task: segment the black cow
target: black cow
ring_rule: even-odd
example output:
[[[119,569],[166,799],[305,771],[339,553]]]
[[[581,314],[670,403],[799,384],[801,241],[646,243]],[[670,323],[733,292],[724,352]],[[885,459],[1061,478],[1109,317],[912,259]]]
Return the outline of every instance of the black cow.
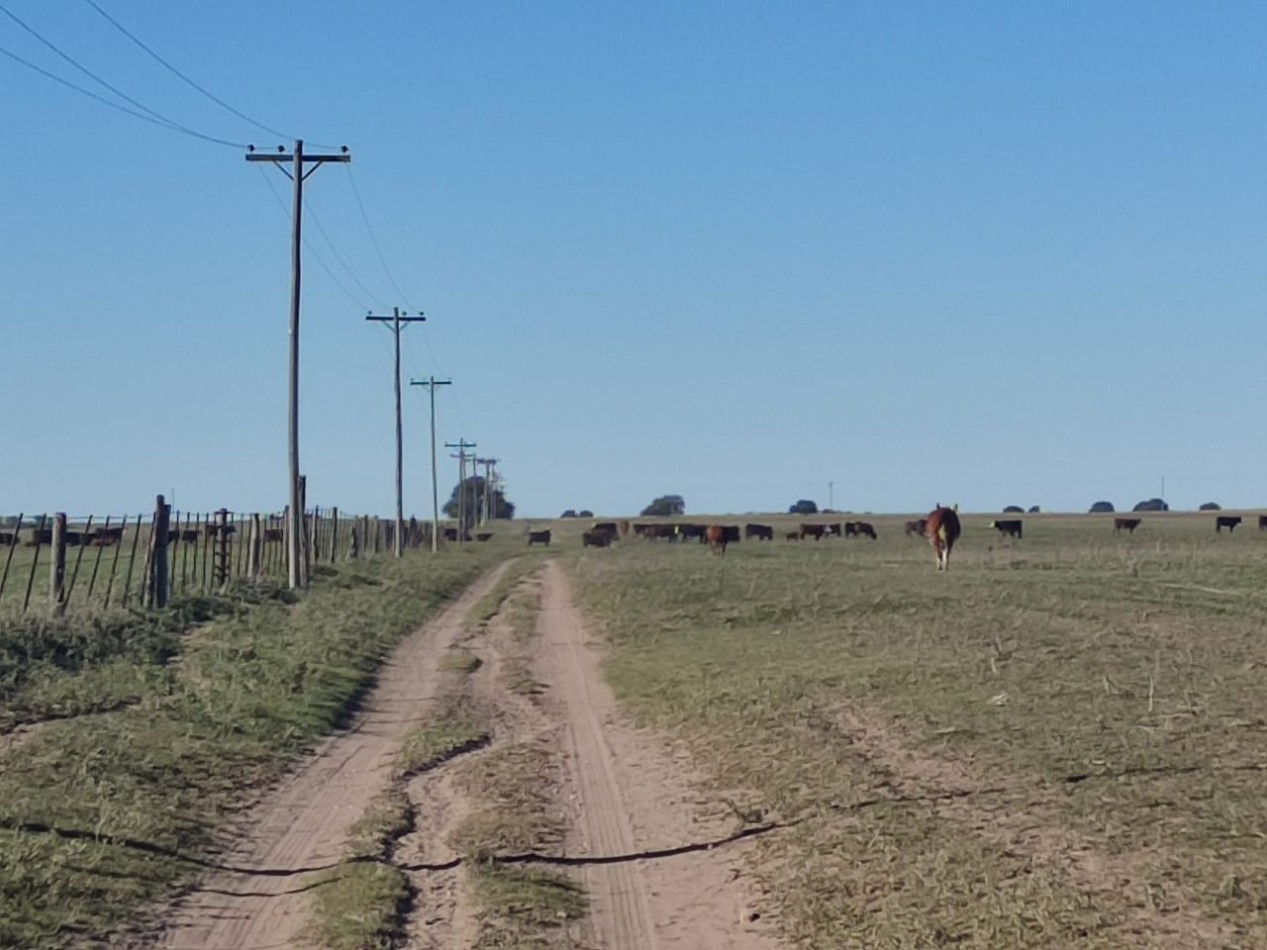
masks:
[[[544,545],[549,546],[551,542],[551,531],[548,529],[539,531],[529,531],[527,543],[529,547],[535,543],[539,543]]]
[[[1216,519],[1216,533],[1219,533],[1225,526],[1231,533],[1242,521],[1242,516],[1218,516]]]
[[[872,524],[864,522],[849,522],[845,524],[845,537],[858,537],[865,536],[877,541],[877,535]]]
[[[1134,531],[1140,524],[1142,519],[1138,518],[1114,518],[1114,530],[1116,534],[1125,529],[1132,535]]]
[[[741,539],[741,531],[738,525],[725,525],[720,527],[722,527],[723,535],[723,539],[726,544],[733,543],[739,543]]]
[[[597,531],[608,531],[612,534],[614,539],[619,537],[619,528],[617,522],[595,522],[590,530]]]
[[[582,537],[583,547],[588,547],[590,546],[602,548],[609,547],[618,536],[618,532],[614,530],[601,529],[595,528],[583,533]]]
[[[990,526],[998,530],[1002,536],[1006,534],[1018,539],[1022,538],[1022,529],[1023,523],[1021,519],[1014,519],[1010,520],[996,520],[991,522]]]
[[[744,532],[744,536],[748,538],[756,538],[760,540],[772,541],[774,536],[774,529],[770,526],[750,523],[745,526]]]
[[[1267,515],[1258,515],[1258,522],[1259,530],[1267,530]]]
[[[681,524],[676,526],[678,536],[684,540],[695,539],[700,543],[704,543],[707,526],[699,524]]]
[[[479,542],[487,542],[493,537],[492,533],[485,532],[483,533],[476,533],[476,540]]]

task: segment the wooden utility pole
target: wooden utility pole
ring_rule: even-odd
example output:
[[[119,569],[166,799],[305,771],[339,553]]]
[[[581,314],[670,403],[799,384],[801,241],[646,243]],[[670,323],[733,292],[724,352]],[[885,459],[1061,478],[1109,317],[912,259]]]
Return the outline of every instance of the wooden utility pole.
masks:
[[[476,443],[466,442],[464,438],[460,438],[458,443],[445,443],[445,447],[460,449],[458,454],[450,456],[459,460],[459,469],[460,473],[458,491],[459,506],[457,540],[460,545],[463,541],[466,530],[466,524],[467,516],[465,498],[466,494],[464,484],[466,477],[466,461],[468,457],[466,450],[476,448]],[[470,457],[474,457],[473,452]]]
[[[485,472],[483,486],[484,494],[480,525],[486,525],[494,518],[493,506],[495,501],[492,484],[492,468],[500,460],[496,459],[480,458],[474,460],[475,464],[485,466]]]
[[[289,337],[289,402],[288,406],[289,470],[288,580],[290,589],[307,587],[307,567],[302,546],[304,511],[301,503],[298,442],[298,380],[303,194],[303,184],[307,177],[325,162],[350,162],[351,156],[345,145],[339,154],[304,155],[302,140],[296,140],[291,154],[280,145],[276,154],[256,153],[254,146],[248,146],[247,162],[271,162],[293,181],[292,235],[292,271]],[[288,163],[293,167],[289,170],[281,166]]]
[[[438,552],[439,519],[436,441],[435,408],[435,390],[437,386],[452,385],[452,380],[437,380],[433,375],[426,380],[411,380],[410,385],[423,385],[428,387],[430,398],[430,437],[433,508],[431,547],[433,553]]]
[[[394,369],[396,440],[396,514],[394,538],[394,553],[397,558],[403,556],[403,465],[400,354],[400,337],[402,326],[414,322],[425,322],[425,317],[421,314],[410,316],[401,312],[399,307],[394,307],[392,316],[376,316],[371,314],[366,316],[367,321],[390,323],[393,332],[395,344],[394,354],[395,358]]]

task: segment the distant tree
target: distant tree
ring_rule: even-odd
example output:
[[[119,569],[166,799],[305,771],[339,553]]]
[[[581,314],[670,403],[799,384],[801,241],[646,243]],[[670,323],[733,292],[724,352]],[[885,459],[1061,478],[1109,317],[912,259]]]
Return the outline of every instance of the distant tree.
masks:
[[[1161,498],[1154,497],[1144,501],[1138,502],[1132,509],[1134,512],[1165,511],[1169,510],[1167,503]]]
[[[1107,501],[1098,501],[1091,506],[1090,511],[1092,513],[1112,513],[1116,511],[1112,503]]]
[[[459,499],[463,499],[465,503],[466,531],[478,522],[484,506],[484,478],[478,475],[469,477],[455,486],[449,500],[442,509],[446,517],[457,518],[460,510]],[[492,517],[499,519],[514,519],[515,505],[507,500],[501,491],[495,488],[492,491]]]
[[[594,516],[593,512],[587,509],[583,509],[578,513],[577,517],[582,518],[593,518]]]
[[[1024,509],[1020,506],[1014,505],[1008,505],[1003,510],[1004,513],[1024,513]]]
[[[1032,514],[1040,513],[1041,509],[1039,505],[1034,505],[1029,508],[1028,512]]]
[[[560,517],[565,519],[570,518],[574,518],[578,517],[577,513],[574,509],[569,509],[564,511]]]
[[[1213,502],[1208,502],[1199,506],[1199,511],[1215,511],[1222,510],[1220,504]]]
[[[640,512],[643,517],[660,517],[679,516],[685,513],[685,503],[683,497],[679,495],[665,495],[657,498]]]
[[[818,513],[818,507],[814,501],[806,499],[800,499],[788,508],[788,514],[794,514],[809,515]]]

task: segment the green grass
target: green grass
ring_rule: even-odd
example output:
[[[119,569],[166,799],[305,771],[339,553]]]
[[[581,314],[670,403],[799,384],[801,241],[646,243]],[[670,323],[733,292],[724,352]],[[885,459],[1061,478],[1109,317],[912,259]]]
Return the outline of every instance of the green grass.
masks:
[[[442,671],[459,673],[469,675],[479,668],[482,662],[478,656],[465,650],[454,649],[443,655],[438,664],[438,668]]]
[[[409,777],[435,768],[462,753],[485,745],[491,739],[486,717],[476,711],[470,703],[454,700],[440,714],[437,718],[418,730],[411,731],[403,742],[394,767],[401,777]]]
[[[531,867],[495,865],[486,865],[473,872],[476,897],[482,907],[480,932],[474,950],[532,950],[570,946],[562,929],[568,922],[580,919],[586,911],[587,901],[582,888],[573,880],[561,874]]]
[[[1135,537],[1113,537],[1110,519],[1027,516],[1024,541],[1001,541],[984,518],[968,518],[948,575],[936,573],[928,543],[901,536],[900,519],[874,519],[881,541],[743,542],[718,559],[699,547],[634,542],[612,551],[578,552],[571,565],[582,601],[606,630],[612,648],[606,670],[619,698],[645,722],[687,739],[715,786],[798,825],[762,840],[755,859],[778,903],[779,920],[794,945],[809,947],[1112,947],[1131,945],[1139,917],[1216,926],[1222,945],[1263,945],[1267,937],[1267,864],[1260,858],[1267,824],[1260,743],[1267,728],[1267,669],[1262,660],[1262,631],[1267,625],[1267,543],[1251,532],[1215,537],[1212,517],[1148,516]],[[1107,869],[1098,875],[1073,854],[1082,847]],[[952,802],[935,796],[957,789],[967,794]]]
[[[379,863],[348,864],[324,875],[314,893],[314,914],[308,937],[327,950],[389,950],[398,945],[402,932],[401,924],[411,897],[407,874],[390,865]]]
[[[485,544],[479,549],[436,558],[422,553],[399,562],[386,558],[321,571],[305,598],[293,606],[274,600],[250,603],[180,639],[144,656],[119,654],[67,673],[66,690],[81,677],[97,678],[92,687],[127,696],[133,704],[110,715],[55,722],[3,754],[0,795],[0,946],[83,946],[130,924],[143,904],[169,895],[201,873],[195,859],[209,855],[217,825],[241,806],[247,792],[275,779],[316,739],[349,719],[389,649],[509,549]],[[28,674],[18,688],[34,690],[44,673]]]

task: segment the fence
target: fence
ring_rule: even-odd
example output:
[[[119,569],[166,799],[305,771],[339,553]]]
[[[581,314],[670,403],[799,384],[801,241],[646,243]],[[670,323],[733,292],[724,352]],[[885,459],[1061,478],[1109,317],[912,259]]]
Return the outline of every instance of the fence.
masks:
[[[285,579],[287,574],[286,513],[181,512],[160,503],[151,514],[69,518],[64,513],[17,516],[12,523],[0,526],[0,608],[24,611],[45,604],[58,613],[70,607],[162,607],[168,596],[216,590],[235,580]],[[341,515],[337,508],[305,511],[303,549],[307,566],[390,553],[393,549],[395,523],[378,517]],[[431,525],[412,518],[406,524],[404,538],[406,547],[429,545]]]

